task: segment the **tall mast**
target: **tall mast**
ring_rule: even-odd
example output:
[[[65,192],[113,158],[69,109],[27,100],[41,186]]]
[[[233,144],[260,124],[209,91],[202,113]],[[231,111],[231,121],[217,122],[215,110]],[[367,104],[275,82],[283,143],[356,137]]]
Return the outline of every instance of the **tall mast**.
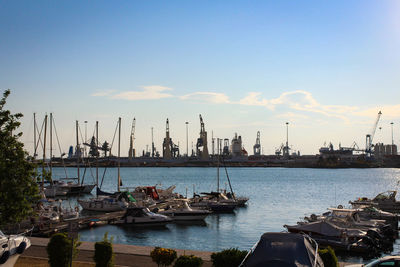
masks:
[[[220,190],[220,186],[219,181],[220,183],[219,166],[219,156],[218,154],[217,161],[217,192],[221,191]]]
[[[53,121],[52,113],[50,113],[50,172],[52,172],[52,119]]]
[[[77,165],[77,172],[78,184],[80,184],[80,170],[79,166],[80,152],[79,142],[78,131],[78,120],[76,120],[76,149]]]
[[[45,166],[46,150],[46,140],[47,124],[47,113],[45,116],[45,120],[44,137],[43,153],[43,157],[42,172],[42,176],[41,191],[44,192],[44,182]]]
[[[120,147],[121,131],[121,118],[119,117],[118,123],[119,127],[118,148],[118,188],[117,192],[120,192],[120,185],[121,181],[120,172]]]
[[[96,121],[96,153],[97,151],[96,156],[96,185],[98,189],[98,181],[99,183],[98,178],[98,159],[99,155],[98,154],[98,121]],[[96,194],[97,196],[97,191],[99,190],[96,190]]]
[[[36,159],[37,146],[36,145],[36,113],[33,113],[34,119],[34,151],[33,158]]]

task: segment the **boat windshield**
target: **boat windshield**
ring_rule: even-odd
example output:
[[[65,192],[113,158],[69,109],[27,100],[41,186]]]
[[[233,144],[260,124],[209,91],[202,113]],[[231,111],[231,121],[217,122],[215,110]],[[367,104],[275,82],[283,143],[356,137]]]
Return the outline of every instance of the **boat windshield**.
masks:
[[[382,200],[395,199],[396,193],[398,192],[394,191],[386,191],[388,192],[384,192],[377,195],[374,199],[375,200]]]
[[[365,265],[362,265],[366,267],[378,266],[378,265],[381,261],[381,259],[376,259],[378,260],[375,260]],[[390,266],[392,265],[388,265],[386,266]]]

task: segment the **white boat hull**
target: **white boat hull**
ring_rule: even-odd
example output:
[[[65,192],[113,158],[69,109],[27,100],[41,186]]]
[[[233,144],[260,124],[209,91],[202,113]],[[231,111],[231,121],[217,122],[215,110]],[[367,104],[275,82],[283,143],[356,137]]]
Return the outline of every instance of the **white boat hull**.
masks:
[[[81,206],[83,210],[93,211],[106,212],[121,211],[125,209],[117,202],[100,201],[82,200],[78,200],[78,202]]]
[[[164,215],[165,215],[171,218],[175,221],[192,221],[203,220],[211,213],[207,212],[178,212],[180,211],[174,212],[170,212],[162,211],[158,213]]]

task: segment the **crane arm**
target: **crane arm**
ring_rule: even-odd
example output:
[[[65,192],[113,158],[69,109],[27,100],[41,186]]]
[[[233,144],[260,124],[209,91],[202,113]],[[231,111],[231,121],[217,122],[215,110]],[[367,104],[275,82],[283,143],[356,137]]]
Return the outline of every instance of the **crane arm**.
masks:
[[[371,132],[371,142],[372,144],[373,140],[376,130],[378,124],[381,116],[383,114],[381,113],[383,112],[379,111],[377,117],[377,118]]]

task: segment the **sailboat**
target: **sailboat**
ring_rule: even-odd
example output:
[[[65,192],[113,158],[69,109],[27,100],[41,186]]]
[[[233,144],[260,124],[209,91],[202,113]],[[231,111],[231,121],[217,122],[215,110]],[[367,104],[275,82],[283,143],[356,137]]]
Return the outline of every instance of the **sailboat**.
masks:
[[[219,163],[219,157],[218,155],[217,168],[217,192],[204,192],[200,193],[204,196],[194,196],[192,199],[191,206],[196,207],[204,208],[208,208],[215,212],[232,212],[239,204],[234,195],[230,181],[229,176],[225,167],[227,177],[231,191],[230,195],[233,198],[229,198],[226,194],[220,190],[220,186]]]
[[[78,178],[63,178],[66,180],[73,179],[77,179],[77,182],[66,182],[62,180],[51,180],[49,185],[42,187],[46,197],[51,197],[53,198],[57,196],[64,196],[70,194],[91,193],[95,185],[93,184],[85,184],[81,183],[80,178],[80,171],[79,167],[80,153],[78,135],[78,121],[76,121],[76,125],[77,147],[76,152],[77,150],[77,166]],[[51,112],[50,115],[50,162],[49,166],[50,170],[50,175],[52,170],[52,161],[53,157],[52,152],[53,151],[52,146],[52,139],[53,127],[54,120]],[[47,114],[46,116],[45,127],[47,124]],[[44,133],[46,139],[46,128]],[[44,141],[44,145],[47,143]]]
[[[107,193],[100,190],[98,186],[98,170],[96,170],[96,178],[97,182],[96,191],[96,198],[84,199],[78,199],[78,203],[82,206],[83,210],[94,211],[108,212],[125,210],[130,206],[136,201],[129,192],[120,192],[121,179],[120,176],[120,160],[119,162],[120,154],[120,147],[121,125],[121,117],[118,121],[119,131],[118,154],[118,184],[116,193]],[[98,140],[98,122],[96,122],[96,140]]]

